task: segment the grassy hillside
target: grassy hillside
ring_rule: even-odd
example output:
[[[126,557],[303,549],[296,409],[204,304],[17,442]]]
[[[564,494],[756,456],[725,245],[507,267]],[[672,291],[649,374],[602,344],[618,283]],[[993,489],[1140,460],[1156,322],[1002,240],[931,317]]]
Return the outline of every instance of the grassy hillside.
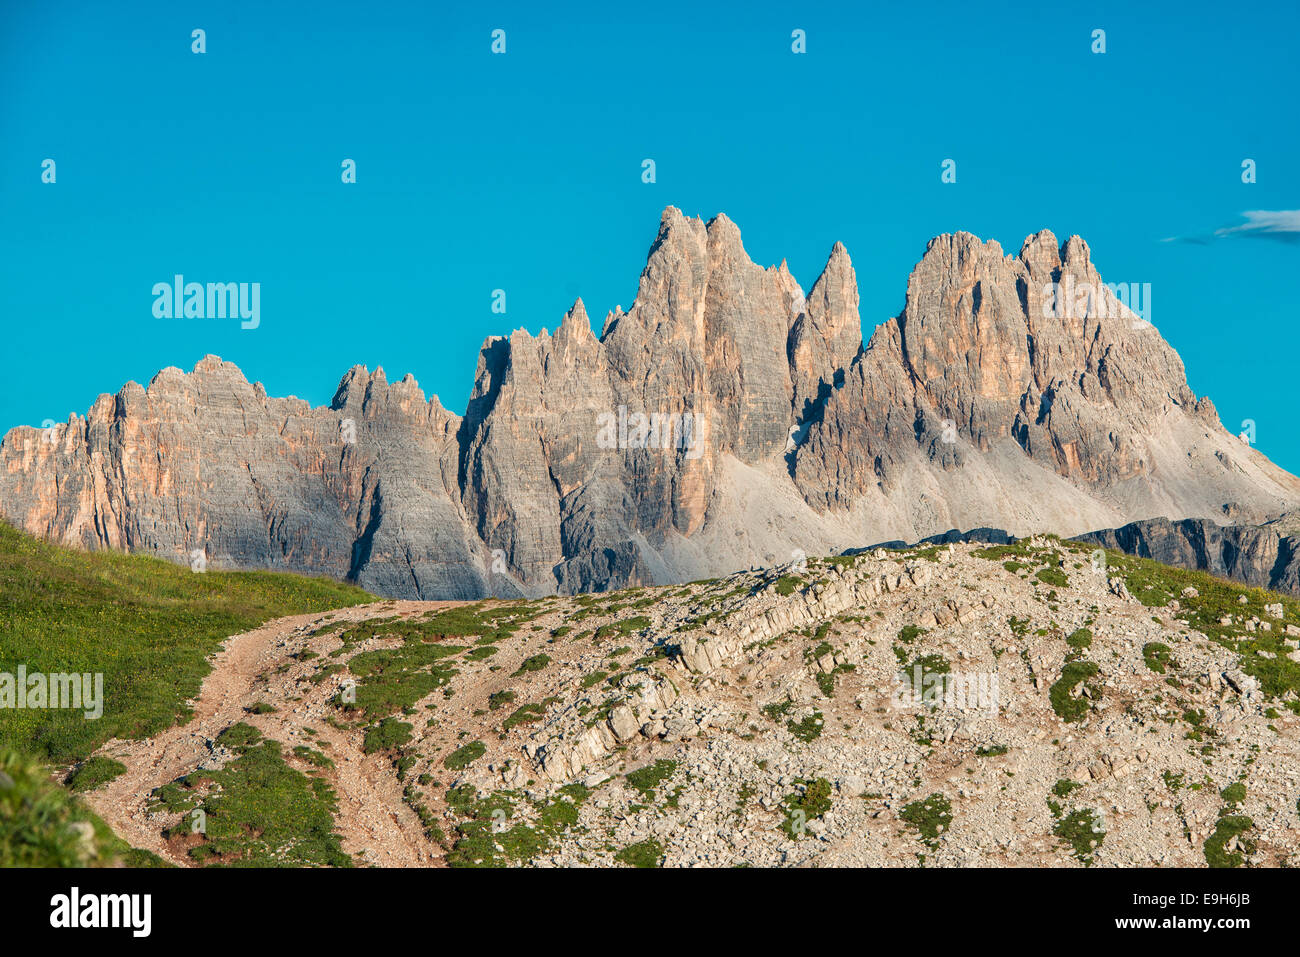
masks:
[[[196,696],[209,667],[206,660],[225,638],[280,616],[320,611],[375,600],[363,590],[328,580],[268,572],[193,572],[188,568],[153,558],[105,553],[85,553],[48,544],[0,523],[0,672],[14,673],[21,663],[31,672],[103,673],[103,717],[88,721],[81,711],[0,709],[0,748],[12,748],[61,765],[81,760],[111,737],[138,738],[158,732],[185,716],[184,702]]]
[[[79,800],[50,779],[46,768],[40,762],[11,750],[0,750],[0,867],[162,866],[164,861],[149,852],[131,848]]]

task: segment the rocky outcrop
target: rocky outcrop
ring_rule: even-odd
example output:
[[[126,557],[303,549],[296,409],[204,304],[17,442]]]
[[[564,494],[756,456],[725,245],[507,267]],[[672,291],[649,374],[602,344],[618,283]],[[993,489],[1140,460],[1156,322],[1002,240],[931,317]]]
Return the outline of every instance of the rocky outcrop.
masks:
[[[484,342],[465,416],[448,412],[409,377],[390,384],[382,370],[351,369],[326,408],[269,396],[229,363],[208,356],[189,373],[166,368],[144,388],[132,382],[54,430],[13,429],[0,445],[0,514],[31,533],[86,548],[127,550],[216,567],[272,568],[349,578],[383,595],[428,598],[530,595],[681,581],[882,541],[914,541],[956,529],[989,528],[1020,536],[1044,530],[1070,535],[1151,517],[1214,518],[1232,501],[1248,523],[1300,504],[1300,482],[1222,429],[1210,401],[1192,394],[1177,354],[1103,285],[1084,241],[1037,233],[1013,257],[965,232],[933,239],[909,280],[904,309],[863,342],[856,279],[848,251],[837,243],[807,296],[784,264],[763,269],[748,258],[736,225],[722,215],[706,223],[670,207],[664,212],[632,307],[609,313],[598,336],[579,300],[553,334],[519,331]]]
[[[577,776],[586,767],[595,763],[619,746],[633,739],[655,716],[667,711],[677,699],[678,693],[671,680],[638,672],[627,677],[619,689],[616,701],[607,708],[608,714],[590,721],[582,718],[589,703],[585,699],[558,713],[524,745],[524,754],[545,777],[553,781],[567,781]]]
[[[1122,551],[1166,564],[1203,571],[1256,586],[1300,595],[1300,538],[1292,522],[1285,517],[1263,525],[1220,525],[1205,519],[1168,520],[1152,519],[1079,536],[1079,540]]]
[[[915,564],[905,568],[887,561],[881,567],[851,568],[845,571],[833,565],[826,569],[826,580],[799,586],[795,598],[783,599],[777,585],[782,579],[771,576],[757,599],[746,610],[747,620],[738,627],[708,626],[703,635],[685,634],[673,648],[674,658],[692,673],[705,674],[737,663],[747,648],[791,631],[797,631],[824,620],[873,603],[880,595],[926,584],[932,575],[925,565]]]

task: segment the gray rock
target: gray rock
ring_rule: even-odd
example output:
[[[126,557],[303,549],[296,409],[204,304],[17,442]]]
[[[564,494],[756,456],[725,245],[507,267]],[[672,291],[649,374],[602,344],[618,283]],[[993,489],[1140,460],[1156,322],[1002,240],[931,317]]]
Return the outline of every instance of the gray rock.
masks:
[[[1257,521],[1300,504],[1300,482],[1221,428],[1211,402],[1190,393],[1179,358],[1152,327],[1118,315],[1082,241],[1038,233],[1013,257],[965,232],[933,239],[909,279],[905,308],[862,344],[856,280],[848,252],[837,243],[806,299],[785,265],[763,268],[749,260],[736,225],[721,214],[708,223],[665,209],[632,307],[608,314],[597,337],[579,300],[552,335],[517,331],[484,342],[465,416],[449,412],[408,377],[394,383],[359,366],[347,372],[328,407],[268,395],[230,363],[207,356],[188,374],[165,368],[144,388],[132,382],[54,430],[12,429],[0,445],[0,515],[20,528],[63,544],[154,555],[199,568],[262,568],[330,575],[392,597],[463,599],[596,590],[697,579],[814,554],[980,528],[995,534],[1077,534],[1155,515],[1208,520],[1231,501],[1235,521]],[[1243,575],[1281,567],[1270,587],[1297,588],[1294,539],[1227,531],[1216,553]],[[1095,300],[1058,316],[1048,284],[1067,281],[1100,289]],[[1171,533],[1168,548],[1192,563],[1201,559]],[[891,573],[880,584],[892,592],[902,579]]]

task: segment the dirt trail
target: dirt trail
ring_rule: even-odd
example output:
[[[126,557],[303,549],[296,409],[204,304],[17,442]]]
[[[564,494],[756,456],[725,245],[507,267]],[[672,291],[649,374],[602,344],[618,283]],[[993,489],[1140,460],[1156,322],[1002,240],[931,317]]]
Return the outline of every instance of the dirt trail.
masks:
[[[128,770],[86,798],[93,808],[124,840],[183,867],[191,863],[181,850],[171,847],[159,833],[174,820],[165,816],[150,816],[145,808],[151,791],[194,770],[211,757],[208,743],[229,725],[242,720],[282,743],[286,752],[299,743],[321,748],[335,761],[335,767],[325,772],[339,799],[336,822],[344,849],[360,863],[391,867],[429,866],[439,864],[442,851],[426,839],[416,814],[402,801],[402,788],[388,758],[361,752],[361,732],[342,732],[322,720],[330,708],[324,703],[336,690],[329,681],[304,689],[297,679],[315,669],[292,657],[306,645],[306,636],[324,624],[344,623],[397,613],[412,613],[450,606],[459,603],[402,601],[379,603],[279,619],[228,639],[212,660],[213,670],[204,680],[191,720],[143,741],[111,740],[99,751],[124,763]],[[247,713],[245,709],[265,699],[281,710],[261,715]],[[304,725],[316,732],[314,738],[303,735]]]

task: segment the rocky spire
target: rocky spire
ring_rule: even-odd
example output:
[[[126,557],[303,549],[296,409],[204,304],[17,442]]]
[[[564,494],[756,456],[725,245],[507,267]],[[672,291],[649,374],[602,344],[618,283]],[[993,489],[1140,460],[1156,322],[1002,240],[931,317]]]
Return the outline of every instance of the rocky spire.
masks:
[[[165,368],[143,389],[133,383],[51,430],[14,428],[0,446],[0,512],[15,525],[66,543],[145,552],[183,561],[201,547],[216,567],[268,567],[347,577],[385,595],[459,599],[704,578],[754,563],[775,564],[796,549],[812,554],[975,527],[1072,534],[1154,515],[1213,518],[1228,501],[1243,522],[1297,506],[1300,483],[1220,427],[1210,401],[1193,395],[1178,357],[1153,326],[1116,311],[1083,240],[1036,233],[1013,255],[963,231],[933,238],[908,279],[904,309],[862,344],[859,294],[851,258],[838,242],[806,297],[785,263],[764,268],[749,259],[738,226],[721,213],[707,222],[665,208],[631,308],[611,311],[597,340],[582,300],[575,301],[552,336],[520,330],[484,341],[465,418],[450,414],[409,375],[390,383],[382,369],[350,368],[327,407],[267,395],[230,363],[207,356],[189,373]]]

